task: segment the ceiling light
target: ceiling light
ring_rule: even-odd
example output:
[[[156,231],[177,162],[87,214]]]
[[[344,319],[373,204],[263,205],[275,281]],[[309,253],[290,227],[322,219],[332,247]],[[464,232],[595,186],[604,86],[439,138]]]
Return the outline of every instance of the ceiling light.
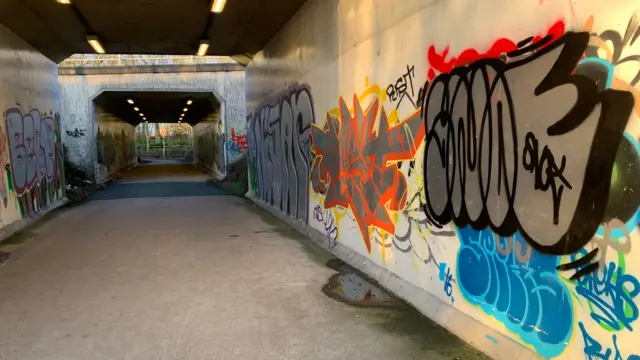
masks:
[[[132,108],[137,112],[138,110],[139,112],[139,108],[137,107]]]
[[[216,13],[220,13],[222,12],[226,2],[226,0],[213,0],[211,11],[212,12]]]
[[[69,0],[56,0],[58,3],[67,5],[72,3],[71,2],[70,0]]]
[[[142,119],[146,121],[147,120],[146,117],[142,117],[144,118]]]
[[[183,111],[186,112],[188,111],[188,108],[184,108]]]
[[[88,35],[87,38],[88,43],[89,43],[96,52],[100,54],[104,54],[105,52],[104,48],[102,46],[99,41],[98,37],[95,35]]]
[[[127,99],[127,102],[130,104],[134,104],[134,101],[131,99]]]
[[[143,117],[144,117],[144,114],[142,113],[138,114]]]
[[[187,101],[187,105],[191,105],[193,102],[194,101],[190,99]]]
[[[200,43],[199,50],[198,48],[197,56],[205,56],[207,52],[209,45],[209,41],[205,40],[201,40]]]
[[[181,117],[184,117],[185,114],[183,113],[182,112]]]

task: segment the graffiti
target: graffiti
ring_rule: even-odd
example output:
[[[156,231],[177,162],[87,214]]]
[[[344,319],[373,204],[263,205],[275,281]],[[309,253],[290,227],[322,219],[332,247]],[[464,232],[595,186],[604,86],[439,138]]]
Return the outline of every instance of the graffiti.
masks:
[[[595,248],[587,254],[583,248],[578,254],[584,255],[577,259],[574,253],[571,263],[559,265],[557,269],[563,271],[577,269],[576,273],[569,280],[576,280],[598,269],[604,270],[606,263],[608,249],[612,248],[619,253],[629,253],[631,249],[631,242],[630,235],[624,223],[618,219],[614,219],[604,224],[603,237],[594,236],[591,242]],[[596,263],[590,263],[597,255],[600,251],[600,260]],[[617,232],[622,234],[620,241],[616,240],[613,235]]]
[[[488,229],[477,231],[470,226],[457,228],[459,238],[461,243],[457,258],[457,272],[456,276],[463,297],[472,304],[478,306],[487,314],[492,316],[506,326],[508,330],[517,335],[526,343],[532,345],[541,356],[550,358],[559,355],[565,348],[573,332],[573,309],[569,291],[564,284],[554,273],[559,260],[557,256],[543,254],[533,250],[526,264],[522,263],[515,251],[508,252],[501,250],[499,244],[503,244],[507,239],[496,241],[494,233]],[[510,237],[511,241],[523,247],[527,245],[525,239],[517,233]]]
[[[513,237],[501,237],[494,233],[494,237],[495,245],[497,250],[501,255],[508,256],[513,250],[517,261],[521,264],[527,264],[527,263],[531,257],[532,252],[532,248],[525,243],[517,242],[514,243]],[[526,250],[522,251],[522,247],[525,247]]]
[[[439,268],[439,278],[442,283],[443,281],[443,289],[445,293],[451,300],[452,304],[454,303],[454,298],[452,295],[453,285],[452,285],[454,281],[451,272],[451,268],[445,263],[440,263]]]
[[[449,53],[449,47],[447,47],[440,53],[437,52],[435,46],[430,46],[428,50],[427,60],[430,67],[427,76],[430,81],[434,79],[437,73],[449,73],[455,68],[459,68],[484,59],[496,59],[500,58],[505,54],[520,55],[532,48],[525,46],[529,44],[540,44],[539,49],[557,39],[565,33],[565,27],[563,21],[558,21],[549,28],[544,36],[539,36],[532,37],[517,43],[509,39],[503,38],[497,40],[493,44],[487,51],[481,53],[474,49],[468,49],[463,51],[459,56],[448,59]]]
[[[588,334],[583,323],[579,322],[578,324],[584,341],[584,352],[588,360],[624,360],[624,358],[618,348],[616,334],[612,335],[613,345],[613,350],[609,348],[605,349],[599,342]],[[640,355],[629,355],[626,360],[640,360]],[[614,358],[611,358],[612,354]]]
[[[619,32],[612,30],[606,30],[599,34],[595,32],[591,33],[591,37],[589,45],[585,52],[584,56],[588,59],[595,59],[604,60],[599,64],[608,63],[612,67],[633,62],[640,65],[640,56],[634,54],[622,57],[624,50],[630,48],[637,40],[640,36],[640,13],[634,13],[629,20],[625,33],[622,36]],[[632,88],[640,83],[640,68],[625,82]],[[585,25],[585,30],[590,32],[593,25],[594,19],[592,15],[587,21]]]
[[[9,151],[10,164],[5,164],[5,169],[10,172],[10,190],[14,190],[18,196],[19,205],[22,216],[32,214],[37,210],[46,206],[63,195],[60,192],[63,187],[62,168],[62,147],[60,141],[60,114],[42,113],[36,108],[24,113],[18,106],[4,111]]]
[[[316,205],[314,209],[313,218],[317,221],[323,224],[326,236],[326,240],[329,248],[333,248],[337,245],[338,233],[337,224],[334,219],[333,213],[329,210],[323,210],[320,205]]]
[[[75,130],[68,130],[66,131],[67,135],[72,137],[77,138],[84,137],[86,132],[86,130],[85,129],[81,129],[75,128]]]
[[[324,208],[339,206],[352,209],[367,249],[370,253],[371,247],[369,227],[374,226],[390,234],[394,234],[395,225],[387,211],[400,211],[404,208],[407,198],[407,185],[405,177],[397,167],[387,163],[412,159],[425,134],[418,111],[404,120],[393,126],[388,123],[386,111],[382,108],[378,124],[378,129],[374,129],[378,114],[379,102],[377,97],[366,110],[362,109],[358,96],[353,96],[354,114],[350,113],[349,109],[343,99],[339,100],[339,118],[327,113],[327,120],[323,128],[313,126],[311,134],[316,156],[311,178],[314,191],[326,195]]]
[[[9,163],[9,151],[7,145],[8,139],[7,139],[5,127],[0,127],[0,196],[2,200],[3,207],[6,208],[8,204],[8,199],[9,195],[6,180],[6,172],[5,168]]]
[[[633,330],[631,323],[638,319],[638,308],[633,299],[640,293],[640,284],[637,278],[629,274],[624,273],[624,268],[610,261],[603,271],[596,271],[580,279],[576,288],[576,293],[588,300],[591,313],[591,317],[599,324],[607,330],[618,331],[624,329]]]
[[[137,159],[137,152],[135,138],[132,133],[131,136],[127,136],[126,131],[125,133],[124,128],[121,132],[121,145],[122,159],[125,161],[125,165],[129,163],[132,159]]]
[[[392,103],[396,103],[396,108],[400,107],[402,100],[407,99],[415,109],[418,107],[418,103],[415,98],[416,95],[413,83],[415,76],[415,67],[407,65],[407,69],[405,73],[397,79],[395,83],[389,84],[386,89],[386,93]]]
[[[120,132],[114,131],[109,131],[99,127],[96,139],[96,159],[99,166],[104,166],[109,174],[119,170],[134,162],[137,156],[136,151],[135,139],[133,134],[128,134],[124,129],[120,129]]]
[[[446,74],[439,74],[428,87],[422,108],[427,130],[424,174],[427,202],[426,211],[437,223],[446,224],[452,220],[459,226],[471,225],[478,230],[488,226],[501,236],[509,236],[517,231],[535,249],[558,255],[571,254],[583,247],[593,237],[605,212],[610,182],[597,180],[604,174],[611,174],[617,150],[633,105],[633,98],[630,93],[607,89],[602,91],[587,77],[572,73],[589,40],[588,33],[568,33],[553,43],[549,43],[550,36],[540,40],[541,44],[525,41],[518,43],[519,49],[507,54],[510,58],[537,50],[534,54],[519,60],[506,63],[498,59],[484,59]],[[515,79],[528,78],[526,82],[518,83],[518,92],[511,92]],[[558,103],[557,99],[574,99],[573,103]],[[575,152],[575,146],[579,146],[587,151]]]
[[[395,234],[389,247],[392,245],[398,250],[404,253],[412,252],[415,258],[424,264],[438,264],[433,251],[432,246],[426,239],[429,235],[451,238],[455,237],[455,232],[444,229],[440,226],[431,222],[422,209],[422,205],[420,201],[421,188],[412,195],[412,199],[408,201],[400,216],[398,215],[395,225]],[[378,244],[382,245],[381,241],[377,240]]]
[[[227,140],[227,150],[230,156],[234,157],[246,152],[248,147],[247,140],[247,135],[236,135],[235,129],[231,129],[231,138]]]
[[[56,161],[56,136],[55,132],[58,127],[57,121],[58,113],[55,120],[52,115],[42,114],[37,108],[23,114],[20,108],[12,108],[5,111],[5,116],[10,150],[12,179],[15,191],[20,195],[44,178],[49,182],[53,183],[56,179],[57,174]]]
[[[278,208],[287,214],[306,223],[308,219],[310,151],[310,128],[314,121],[314,114],[312,97],[308,85],[295,85],[290,87],[275,99],[266,102],[260,106],[250,115],[248,127],[249,154],[250,168],[255,167],[258,180],[257,197],[271,205]]]
[[[591,244],[597,249],[589,253],[585,248],[571,256],[572,263],[587,267],[599,266],[601,271],[587,271],[585,276],[579,277],[575,289],[576,293],[586,299],[590,310],[592,319],[607,331],[633,330],[631,323],[638,319],[638,308],[634,300],[640,292],[640,283],[636,277],[626,273],[626,262],[624,254],[629,253],[631,248],[631,237],[621,221],[617,220],[605,224],[605,234],[603,238],[594,237]],[[624,241],[618,241],[611,238],[611,233],[617,229],[625,232]],[[617,255],[616,262],[610,261],[607,266],[607,252],[609,248],[615,249]],[[599,249],[600,255],[599,263],[586,265],[589,262],[582,260],[593,256]]]
[[[117,149],[120,142],[117,135],[106,131],[100,128],[99,127],[96,139],[97,160],[98,164],[109,168],[116,163],[117,157]]]

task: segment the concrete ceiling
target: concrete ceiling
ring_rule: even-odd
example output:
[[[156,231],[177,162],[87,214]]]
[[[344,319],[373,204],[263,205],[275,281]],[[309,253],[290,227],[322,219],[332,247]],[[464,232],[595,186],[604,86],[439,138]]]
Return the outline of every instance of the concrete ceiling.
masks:
[[[227,0],[223,13],[215,14],[210,12],[211,0],[72,0],[72,5],[59,4],[54,0],[0,0],[0,22],[55,62],[59,62],[76,53],[94,53],[86,40],[86,34],[93,33],[98,35],[107,53],[118,54],[154,54],[191,55],[196,53],[201,37],[211,42],[207,55],[216,55],[237,57],[252,56],[265,46],[277,31],[290,19],[306,0]]]
[[[120,119],[135,126],[144,121],[139,113],[143,113],[148,122],[171,123],[177,123],[185,107],[189,109],[185,114],[183,122],[194,125],[218,109],[220,104],[211,92],[183,92],[135,91],[104,91],[93,101],[104,110],[114,115]],[[127,99],[132,99],[135,104],[128,104]],[[189,99],[193,100],[192,104],[187,106],[186,104]],[[138,107],[139,111],[135,111],[134,107]]]

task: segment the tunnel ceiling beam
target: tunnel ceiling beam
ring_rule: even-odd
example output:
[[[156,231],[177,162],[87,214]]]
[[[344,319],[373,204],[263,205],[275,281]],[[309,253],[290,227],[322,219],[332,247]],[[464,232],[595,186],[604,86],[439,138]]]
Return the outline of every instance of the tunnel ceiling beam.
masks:
[[[193,55],[197,50],[202,37],[208,38],[210,44],[207,54],[228,56],[257,53],[298,10],[307,0],[227,0],[224,11],[218,14],[211,13],[211,0],[112,0],[106,1],[84,0],[72,0],[74,7],[60,4],[54,0],[1,0],[0,5],[0,22],[55,62],[59,62],[76,53],[94,53],[86,40],[87,30],[100,37],[101,43],[108,54],[150,54]],[[82,19],[78,18],[76,10],[82,15]]]

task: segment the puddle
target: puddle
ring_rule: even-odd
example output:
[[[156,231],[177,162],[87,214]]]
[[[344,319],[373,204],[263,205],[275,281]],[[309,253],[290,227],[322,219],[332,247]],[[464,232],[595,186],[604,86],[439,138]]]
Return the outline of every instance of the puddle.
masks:
[[[368,281],[356,271],[344,263],[337,259],[332,259],[327,264],[327,266],[340,272],[330,277],[328,283],[323,286],[322,290],[324,294],[334,299],[353,306],[362,307],[370,307],[405,308],[406,305],[386,291]]]

